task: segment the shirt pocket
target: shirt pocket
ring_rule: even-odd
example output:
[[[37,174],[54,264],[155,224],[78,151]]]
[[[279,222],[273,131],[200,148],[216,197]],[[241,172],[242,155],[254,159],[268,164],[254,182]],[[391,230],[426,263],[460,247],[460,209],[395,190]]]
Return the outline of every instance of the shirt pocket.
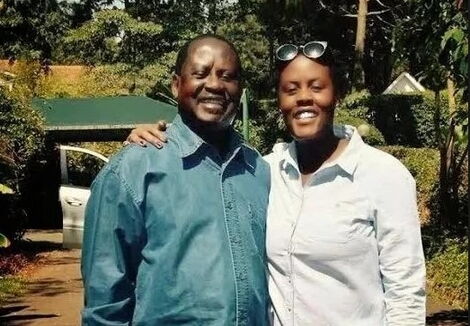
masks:
[[[300,222],[297,227],[297,233],[307,241],[322,241],[341,244],[349,241],[351,237],[351,222],[353,218],[354,211],[341,205],[334,205],[328,206],[314,208],[313,210],[304,212],[300,217]]]

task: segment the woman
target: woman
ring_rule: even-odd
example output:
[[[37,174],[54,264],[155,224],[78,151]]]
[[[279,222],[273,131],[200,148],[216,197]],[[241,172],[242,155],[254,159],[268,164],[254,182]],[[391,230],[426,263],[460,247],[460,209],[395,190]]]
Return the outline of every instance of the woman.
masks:
[[[267,251],[270,280],[269,287],[274,313],[273,325],[388,325],[425,325],[425,269],[416,204],[415,184],[411,175],[401,163],[391,156],[365,144],[354,127],[333,125],[334,110],[340,91],[338,72],[326,42],[313,41],[302,46],[282,45],[276,52],[279,76],[277,85],[278,103],[286,125],[294,140],[290,143],[275,144],[272,153],[265,157],[271,167],[272,181],[267,221]],[[161,143],[162,134],[147,126],[133,131],[128,140],[136,142],[148,141]]]

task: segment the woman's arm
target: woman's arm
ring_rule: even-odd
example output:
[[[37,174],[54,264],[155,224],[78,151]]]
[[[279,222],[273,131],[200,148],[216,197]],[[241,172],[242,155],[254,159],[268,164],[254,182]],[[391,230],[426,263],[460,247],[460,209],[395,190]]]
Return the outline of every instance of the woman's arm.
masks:
[[[420,232],[420,225],[416,201],[416,188],[414,179],[404,167],[399,167],[391,167],[387,173],[381,177],[380,188],[376,190],[376,227],[379,256],[379,264],[385,295],[385,303],[387,326],[407,325],[425,326],[425,263]]]
[[[167,140],[165,133],[168,126],[168,122],[161,120],[154,124],[143,124],[139,125],[134,129],[131,132],[124,143],[124,145],[131,143],[138,144],[145,147],[147,143],[152,144],[158,148],[162,148],[164,144]]]

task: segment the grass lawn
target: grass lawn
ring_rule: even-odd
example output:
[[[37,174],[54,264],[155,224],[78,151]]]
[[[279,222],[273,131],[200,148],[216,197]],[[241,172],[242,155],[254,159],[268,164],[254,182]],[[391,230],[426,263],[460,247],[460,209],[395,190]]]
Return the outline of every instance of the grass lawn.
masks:
[[[0,305],[4,304],[7,298],[14,297],[14,296],[22,294],[25,288],[25,282],[21,277],[13,276],[8,276],[0,278]]]

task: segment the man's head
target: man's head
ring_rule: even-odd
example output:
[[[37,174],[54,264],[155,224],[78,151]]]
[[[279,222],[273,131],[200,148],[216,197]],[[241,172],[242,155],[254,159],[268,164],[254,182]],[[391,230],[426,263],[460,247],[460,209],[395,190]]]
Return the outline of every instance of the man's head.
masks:
[[[178,102],[180,113],[186,118],[198,126],[215,130],[221,130],[229,127],[237,112],[241,93],[240,77],[241,69],[240,60],[234,46],[226,40],[218,36],[208,35],[203,35],[193,39],[184,45],[179,52],[176,62],[175,74],[172,81],[172,92]]]

